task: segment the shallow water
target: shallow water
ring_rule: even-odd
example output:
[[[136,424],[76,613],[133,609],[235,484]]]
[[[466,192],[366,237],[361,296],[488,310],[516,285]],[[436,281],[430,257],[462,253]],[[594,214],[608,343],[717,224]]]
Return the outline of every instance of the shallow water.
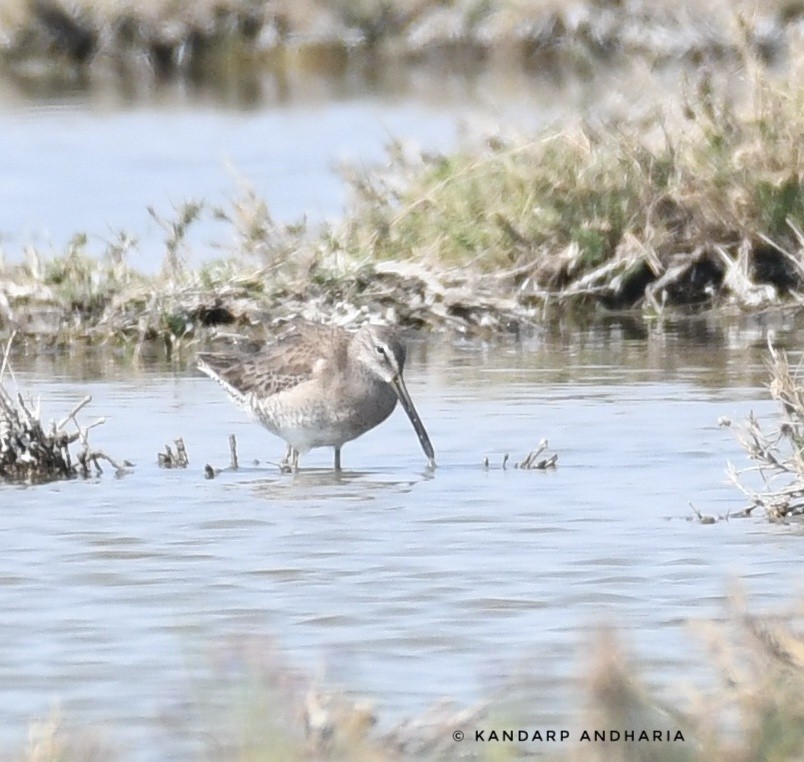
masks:
[[[21,747],[30,721],[48,714],[55,699],[73,726],[98,728],[133,760],[189,759],[204,749],[211,705],[226,697],[207,693],[230,643],[261,644],[275,638],[290,664],[376,702],[384,724],[422,711],[444,695],[468,705],[508,685],[509,696],[528,696],[523,712],[535,728],[571,717],[574,681],[581,672],[591,632],[603,622],[620,627],[651,682],[665,690],[702,679],[703,651],[687,627],[688,620],[722,617],[729,584],[738,579],[760,609],[789,603],[789,572],[801,560],[800,530],[769,524],[758,517],[706,526],[690,521],[689,500],[704,512],[723,515],[744,505],[725,479],[725,461],[745,462],[730,432],[717,427],[717,418],[773,413],[764,388],[764,326],[736,329],[701,322],[657,332],[634,323],[492,345],[432,340],[413,343],[407,373],[409,388],[437,451],[438,469],[430,475],[409,423],[398,409],[386,423],[343,449],[344,475],[330,473],[331,451],[309,453],[298,475],[282,475],[264,461],[279,458],[284,446],[234,408],[215,384],[194,373],[155,367],[137,371],[96,358],[89,365],[60,357],[16,361],[19,382],[42,397],[54,418],[87,393],[94,395],[89,414],[109,416],[93,439],[112,455],[137,462],[133,474],[31,488],[0,487],[0,606],[6,622],[0,633],[0,748]],[[560,457],[552,473],[500,469],[503,453],[517,461],[544,436]],[[156,451],[181,434],[192,458],[188,470],[160,471]],[[243,469],[204,480],[203,463],[227,465],[229,433],[236,433]],[[794,349],[800,331],[780,335]]]
[[[313,223],[341,215],[347,191],[336,170],[339,162],[379,162],[392,136],[417,137],[432,150],[444,150],[457,140],[453,116],[415,104],[378,104],[367,100],[319,107],[301,105],[276,111],[228,112],[203,107],[117,110],[46,106],[0,117],[3,151],[8,158],[0,182],[0,228],[14,251],[31,242],[47,251],[51,243],[58,252],[77,231],[92,235],[92,251],[98,251],[121,230],[137,237],[141,245],[131,263],[140,269],[155,270],[162,261],[164,235],[145,210],[150,205],[168,219],[175,215],[173,207],[193,198],[224,207],[241,194],[241,185],[251,185],[281,221],[295,221],[306,215]],[[233,244],[233,233],[207,216],[193,230],[192,264],[226,254],[220,247]]]
[[[0,89],[0,252],[13,261],[20,260],[27,245],[43,253],[63,253],[76,232],[90,236],[89,252],[98,256],[121,230],[139,241],[129,263],[139,270],[156,271],[164,259],[164,233],[146,211],[150,205],[163,217],[173,219],[174,208],[189,200],[202,200],[210,209],[189,231],[190,265],[225,255],[235,243],[233,230],[212,218],[211,207],[228,206],[249,186],[267,203],[274,219],[294,223],[304,218],[313,226],[341,218],[350,194],[339,172],[340,166],[369,167],[386,162],[386,146],[397,139],[414,151],[451,151],[464,141],[559,124],[564,128],[583,115],[647,109],[662,97],[656,77],[649,88],[635,86],[635,78],[618,71],[601,73],[592,80],[493,72],[436,78],[414,69],[372,82],[347,77],[299,82],[286,96],[239,103],[201,96],[177,87],[160,89],[147,98],[127,100],[122,95],[74,93],[35,99]]]

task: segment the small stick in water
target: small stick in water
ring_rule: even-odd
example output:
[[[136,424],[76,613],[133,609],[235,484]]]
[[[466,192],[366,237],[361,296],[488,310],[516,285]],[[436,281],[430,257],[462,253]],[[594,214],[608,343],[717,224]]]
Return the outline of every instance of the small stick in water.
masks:
[[[238,464],[237,447],[236,438],[234,434],[229,435],[229,443],[231,459],[231,467],[234,471],[238,469]]]
[[[183,439],[180,437],[174,440],[176,447],[176,466],[184,468],[189,464],[189,459]]]
[[[158,465],[162,468],[173,468],[175,464],[175,459],[172,451],[169,445],[165,444],[165,452],[158,452]]]
[[[558,454],[554,454],[548,458],[540,460],[541,461],[530,467],[540,470],[545,470],[550,468],[554,468],[558,458]]]
[[[189,463],[189,459],[183,438],[179,437],[174,440],[176,448],[175,455],[169,443],[165,445],[165,451],[157,454],[158,463],[159,467],[168,469],[173,468],[186,468]]]

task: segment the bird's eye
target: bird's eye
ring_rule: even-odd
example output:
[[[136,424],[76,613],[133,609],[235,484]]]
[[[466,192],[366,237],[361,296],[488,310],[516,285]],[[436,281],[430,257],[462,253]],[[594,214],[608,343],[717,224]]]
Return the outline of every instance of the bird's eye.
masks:
[[[385,351],[384,347],[378,345],[375,348],[378,354],[385,356]]]

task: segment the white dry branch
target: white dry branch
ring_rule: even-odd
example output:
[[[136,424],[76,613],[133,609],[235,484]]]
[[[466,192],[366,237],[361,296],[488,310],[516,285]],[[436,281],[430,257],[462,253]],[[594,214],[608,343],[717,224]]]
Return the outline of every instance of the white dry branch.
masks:
[[[780,404],[780,416],[775,426],[764,429],[752,411],[744,423],[732,427],[747,456],[755,465],[740,470],[728,463],[728,473],[733,483],[751,501],[745,512],[749,514],[757,508],[762,508],[770,521],[779,521],[798,516],[804,516],[804,382],[801,378],[801,364],[791,369],[786,353],[774,347],[770,337],[768,341],[769,353],[768,368],[770,376],[770,396]],[[761,489],[746,486],[744,476],[749,473],[759,474],[762,482]]]

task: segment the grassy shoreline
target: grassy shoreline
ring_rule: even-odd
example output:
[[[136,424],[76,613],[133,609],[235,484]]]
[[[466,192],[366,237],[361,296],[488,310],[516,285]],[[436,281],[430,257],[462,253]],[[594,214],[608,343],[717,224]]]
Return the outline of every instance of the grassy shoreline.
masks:
[[[645,119],[582,127],[536,137],[490,138],[485,144],[446,155],[410,157],[399,145],[391,146],[386,167],[348,175],[353,202],[343,221],[320,230],[276,223],[263,200],[247,189],[224,210],[187,202],[167,218],[149,209],[164,231],[164,263],[158,275],[138,273],[127,261],[137,243],[123,233],[99,252],[84,234],[77,234],[62,255],[47,258],[31,248],[20,265],[0,262],[0,334],[11,333],[58,347],[76,339],[138,346],[153,340],[172,348],[224,332],[255,332],[295,316],[353,325],[376,319],[415,328],[482,334],[517,330],[572,313],[590,319],[604,312],[629,310],[649,319],[668,314],[716,309],[755,311],[777,306],[804,305],[804,93],[797,74],[804,68],[804,53],[783,82],[757,67],[748,71],[740,104],[706,78],[682,100]],[[188,232],[202,215],[211,215],[229,228],[232,242],[228,256],[195,269],[188,267]]]

